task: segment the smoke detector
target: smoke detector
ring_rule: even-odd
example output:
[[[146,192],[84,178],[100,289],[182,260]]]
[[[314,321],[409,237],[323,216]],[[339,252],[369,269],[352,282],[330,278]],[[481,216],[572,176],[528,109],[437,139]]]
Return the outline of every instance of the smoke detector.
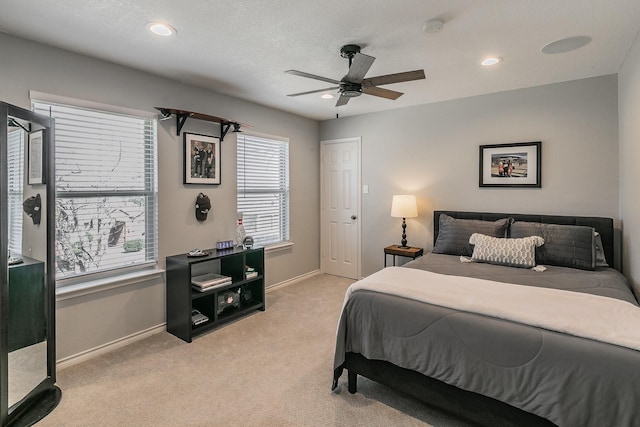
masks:
[[[426,20],[423,26],[423,31],[426,33],[431,34],[436,33],[442,30],[444,26],[444,22],[442,19],[438,18],[434,18],[429,20]]]

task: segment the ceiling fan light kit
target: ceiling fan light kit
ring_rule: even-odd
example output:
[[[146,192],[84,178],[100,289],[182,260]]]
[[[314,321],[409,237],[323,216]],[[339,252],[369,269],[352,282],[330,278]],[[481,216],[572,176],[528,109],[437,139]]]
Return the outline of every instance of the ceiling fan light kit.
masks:
[[[350,97],[356,97],[361,95],[362,93],[362,86],[363,85],[355,83],[345,82],[341,85],[340,90],[340,92],[341,96]]]
[[[368,78],[364,78],[376,58],[361,53],[361,46],[353,44],[343,45],[340,51],[340,55],[349,60],[349,71],[340,81],[296,70],[287,70],[285,73],[322,81],[333,84],[337,86],[287,95],[292,97],[338,89],[339,96],[335,107],[347,104],[351,98],[357,97],[364,93],[370,95],[395,100],[404,93],[378,87],[382,85],[425,79],[424,70],[417,70],[386,75]]]

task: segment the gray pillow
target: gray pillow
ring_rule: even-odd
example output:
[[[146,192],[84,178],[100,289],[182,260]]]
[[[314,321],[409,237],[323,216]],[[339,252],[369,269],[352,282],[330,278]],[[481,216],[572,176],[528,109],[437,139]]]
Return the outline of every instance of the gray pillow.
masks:
[[[520,238],[530,236],[541,236],[545,241],[544,245],[536,249],[536,264],[561,266],[593,271],[596,265],[595,242],[595,230],[591,227],[584,226],[549,224],[516,221],[510,226],[510,238]]]
[[[494,221],[473,220],[465,219],[457,219],[442,213],[439,218],[439,232],[432,253],[443,254],[471,256],[474,250],[469,243],[470,236],[474,233],[482,234],[493,237],[506,237],[510,218],[505,218]]]
[[[601,237],[599,233],[595,231],[595,267],[610,267],[606,260]]]

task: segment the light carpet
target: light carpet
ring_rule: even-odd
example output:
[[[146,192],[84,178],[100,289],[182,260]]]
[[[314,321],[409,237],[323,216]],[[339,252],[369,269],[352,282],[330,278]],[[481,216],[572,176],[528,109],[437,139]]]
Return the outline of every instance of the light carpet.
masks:
[[[470,424],[455,419],[405,395],[363,378],[358,379],[358,393],[351,395],[346,388],[346,373],[342,378],[337,392],[331,392],[332,368],[337,323],[346,288],[354,281],[329,275],[318,275],[267,294],[267,310],[253,314],[196,338],[189,345],[165,331],[109,353],[59,371],[57,384],[64,392],[59,406],[37,425],[41,427],[56,426],[387,426],[469,427]]]

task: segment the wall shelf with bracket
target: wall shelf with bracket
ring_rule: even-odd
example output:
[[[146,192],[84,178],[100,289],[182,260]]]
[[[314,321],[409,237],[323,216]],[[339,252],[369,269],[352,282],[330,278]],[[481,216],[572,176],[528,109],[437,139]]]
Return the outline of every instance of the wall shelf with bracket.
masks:
[[[188,118],[191,118],[204,121],[216,123],[220,124],[220,139],[222,142],[230,129],[233,132],[241,132],[240,127],[248,127],[249,125],[219,117],[191,111],[162,107],[156,107],[154,108],[161,112],[162,118],[169,118],[174,114],[176,118],[176,134],[179,136],[184,125]]]

